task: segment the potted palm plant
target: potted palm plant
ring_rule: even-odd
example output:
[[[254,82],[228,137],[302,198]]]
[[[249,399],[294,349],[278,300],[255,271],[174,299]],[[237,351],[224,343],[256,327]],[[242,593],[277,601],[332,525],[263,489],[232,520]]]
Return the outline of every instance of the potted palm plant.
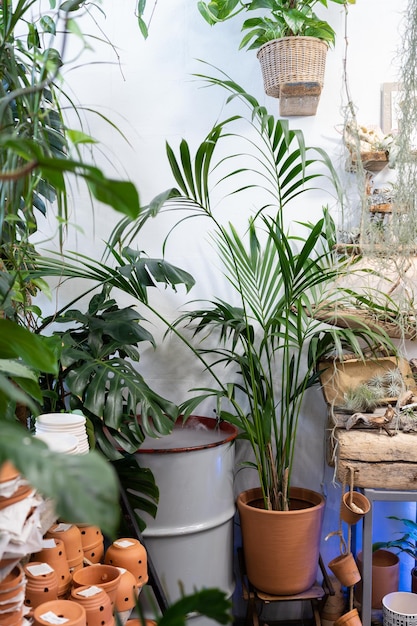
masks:
[[[220,78],[203,76],[209,84],[219,85],[230,93],[229,101],[240,100],[248,109],[248,117],[237,115],[214,126],[193,157],[187,142],[182,140],[178,158],[171,146],[167,145],[167,153],[177,187],[156,196],[147,213],[154,215],[159,211],[177,209],[189,211],[189,217],[206,216],[214,228],[214,237],[237,303],[214,300],[184,314],[171,328],[186,343],[212,376],[214,385],[199,390],[180,407],[185,418],[203,401],[211,398],[216,407],[218,418],[238,426],[240,437],[249,442],[252,453],[246,464],[258,473],[259,488],[245,492],[238,498],[247,571],[250,581],[263,591],[280,595],[297,593],[310,587],[316,574],[324,499],[319,493],[293,486],[292,475],[300,414],[305,393],[318,379],[316,365],[326,353],[343,353],[345,347],[364,359],[363,346],[371,350],[378,346],[394,349],[385,332],[362,325],[354,329],[326,327],[312,315],[332,289],[335,276],[343,270],[343,262],[334,254],[335,228],[328,211],[314,224],[304,224],[304,235],[291,235],[286,224],[286,213],[297,198],[307,193],[312,181],[325,174],[331,177],[338,191],[338,181],[328,156],[322,150],[306,147],[302,132],[290,130],[286,120],[276,120],[246,91],[224,74]],[[255,189],[259,206],[242,236],[234,225],[223,225],[212,208],[211,190],[222,183],[235,182],[225,195],[233,198]],[[224,143],[231,137],[250,142],[251,150],[234,151],[216,162],[214,155],[220,143],[224,154]],[[126,246],[136,238],[143,220],[137,225],[125,220],[116,230]],[[197,338],[202,336],[207,339],[195,347],[183,332],[183,324],[189,324]],[[231,127],[245,119],[252,129],[249,134],[235,134]],[[228,165],[215,185],[211,175]],[[276,524],[283,522],[290,530],[288,537]],[[293,557],[300,548],[296,561],[289,565],[284,555]],[[263,521],[246,521],[245,511]],[[301,531],[294,530],[296,519],[303,521]],[[253,525],[256,535],[255,544],[249,545]],[[302,580],[294,581],[292,572],[302,573]],[[314,547],[309,561],[306,543]],[[271,521],[275,528],[266,530],[264,524]],[[265,565],[264,557],[270,556],[273,564]]]
[[[326,58],[328,47],[335,43],[335,32],[329,23],[317,16],[314,10],[317,5],[327,6],[327,0],[254,0],[247,2],[240,0],[216,0],[208,2],[198,1],[199,11],[207,22],[212,25],[234,17],[243,12],[247,12],[250,17],[243,22],[242,29],[245,33],[239,48],[258,49],[257,54],[261,67],[265,91],[267,95],[280,99],[280,114],[285,116],[294,115],[315,115],[324,80]],[[341,5],[352,4],[356,0],[330,0]]]

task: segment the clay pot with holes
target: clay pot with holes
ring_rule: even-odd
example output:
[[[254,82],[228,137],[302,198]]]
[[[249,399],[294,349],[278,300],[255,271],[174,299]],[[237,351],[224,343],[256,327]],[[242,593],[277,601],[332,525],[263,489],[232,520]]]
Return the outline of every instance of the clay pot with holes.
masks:
[[[147,562],[147,554],[145,548],[137,539],[129,538],[121,538],[113,542],[106,551],[104,559],[105,563],[126,569],[132,573],[136,579],[138,587],[142,587],[148,581]]]
[[[34,562],[29,562],[24,566],[24,570],[27,582],[25,596],[25,605],[32,610],[41,604],[45,602],[58,599],[58,578],[54,569],[48,563]]]
[[[135,576],[130,571],[123,568],[119,568],[121,572],[121,578],[117,592],[115,605],[116,609],[119,613],[124,613],[127,611],[131,611],[136,605],[136,601],[141,589],[137,587]]]
[[[84,555],[80,529],[75,524],[59,523],[51,526],[45,535],[45,538],[53,538],[62,540],[65,546],[65,550],[69,568],[71,572],[82,568]]]
[[[87,626],[113,626],[115,622],[113,615],[112,605],[108,595],[101,587],[93,586],[83,586],[71,589],[70,600],[76,602],[85,608],[86,616]]]
[[[69,591],[72,577],[70,571],[66,555],[65,546],[62,540],[51,538],[43,541],[43,546],[40,551],[33,555],[33,561],[48,563],[56,572],[58,579],[58,597],[61,598],[65,597]]]
[[[117,590],[121,577],[121,571],[115,566],[103,564],[93,564],[73,573],[73,587],[75,588],[83,586],[96,586],[102,588],[109,595],[113,609],[115,605]]]
[[[78,526],[80,530],[84,557],[89,562],[95,564],[100,563],[104,555],[104,539],[101,531],[99,527],[95,526],[80,524]]]
[[[83,606],[75,602],[68,600],[62,600],[58,599],[41,604],[33,611],[33,626],[50,626],[54,623],[65,623],[65,626],[86,626],[86,612]],[[56,620],[55,622],[51,621],[50,615],[55,616],[61,620],[65,620],[65,622]]]

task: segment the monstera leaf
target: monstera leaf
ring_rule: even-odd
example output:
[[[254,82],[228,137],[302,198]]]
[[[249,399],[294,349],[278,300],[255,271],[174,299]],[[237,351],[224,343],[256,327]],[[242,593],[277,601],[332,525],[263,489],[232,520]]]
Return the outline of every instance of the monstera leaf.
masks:
[[[145,433],[151,435],[155,433],[162,435],[167,434],[172,430],[173,420],[168,415],[176,417],[177,411],[174,404],[164,399],[151,389],[140,374],[127,360],[117,357],[102,361],[89,356],[84,353],[85,362],[69,373],[66,379],[68,387],[72,394],[81,398],[84,407],[93,414],[103,419],[106,425],[116,430],[120,428],[125,420],[135,418],[139,411],[142,416],[142,426]]]

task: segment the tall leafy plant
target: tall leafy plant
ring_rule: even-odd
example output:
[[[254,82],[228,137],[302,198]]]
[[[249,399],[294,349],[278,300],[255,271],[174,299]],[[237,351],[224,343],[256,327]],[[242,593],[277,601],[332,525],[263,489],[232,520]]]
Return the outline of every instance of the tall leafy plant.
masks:
[[[57,375],[61,349],[59,341],[34,334],[36,318],[41,312],[31,301],[38,288],[48,289],[43,276],[29,278],[29,273],[36,265],[38,254],[32,238],[37,229],[37,220],[49,210],[57,217],[57,224],[65,222],[70,178],[85,182],[92,197],[133,218],[139,213],[139,198],[135,186],[128,181],[110,179],[92,162],[87,162],[76,146],[94,141],[80,130],[67,128],[60,104],[64,91],[61,72],[67,38],[70,32],[79,32],[75,26],[75,18],[86,3],[71,0],[58,5],[52,0],[48,3],[49,11],[36,0],[6,0],[0,4],[0,180],[0,448],[0,464],[8,458],[44,495],[54,499],[58,513],[67,519],[77,521],[85,519],[100,526],[111,535],[118,524],[118,496],[117,479],[108,462],[95,451],[85,457],[71,458],[53,453],[41,442],[31,437],[26,428],[26,409],[36,415],[42,403],[41,374]],[[20,408],[24,416],[19,423]],[[84,476],[89,476],[89,483],[85,484]]]
[[[116,254],[117,242],[127,246],[135,239],[147,218],[165,210],[182,210],[177,227],[186,219],[197,216],[207,217],[214,229],[213,235],[228,278],[238,300],[238,305],[216,299],[181,317],[171,328],[188,346],[212,376],[214,385],[200,390],[180,407],[186,417],[205,399],[212,398],[216,405],[219,417],[237,425],[251,446],[255,460],[247,463],[258,472],[266,509],[287,509],[300,413],[305,392],[318,378],[316,366],[322,356],[331,353],[342,353],[347,347],[360,358],[364,358],[363,348],[395,349],[386,335],[359,322],[356,329],[341,329],[322,325],[314,316],[331,291],[333,301],[338,301],[333,279],[343,270],[343,263],[334,253],[335,234],[334,225],[327,210],[317,224],[304,224],[304,235],[291,235],[288,231],[286,211],[321,179],[330,178],[337,195],[340,191],[338,180],[329,158],[322,149],[306,147],[302,132],[290,129],[287,120],[276,119],[238,84],[223,73],[220,77],[200,76],[211,85],[217,85],[229,92],[229,103],[238,99],[247,109],[249,115],[235,115],[215,125],[193,156],[186,140],[182,141],[177,155],[172,147],[167,144],[167,155],[177,186],[159,194],[136,223],[124,219],[116,230],[110,247],[112,254]],[[235,198],[241,206],[247,192],[252,203],[255,191],[259,204],[243,236],[233,224],[224,225],[219,218],[218,207],[212,210],[212,189],[227,183],[227,199]],[[204,339],[201,345],[194,346],[182,331],[183,322],[191,324],[195,335]],[[250,133],[234,132],[233,124],[249,123]],[[99,276],[89,263],[88,278]],[[113,274],[108,280],[121,284],[120,276]],[[245,142],[241,152],[236,152],[236,141]],[[233,137],[233,149],[227,152],[226,144]],[[207,335],[214,337],[214,344],[206,343]],[[215,159],[220,145],[223,156]],[[133,295],[131,285],[124,286]]]

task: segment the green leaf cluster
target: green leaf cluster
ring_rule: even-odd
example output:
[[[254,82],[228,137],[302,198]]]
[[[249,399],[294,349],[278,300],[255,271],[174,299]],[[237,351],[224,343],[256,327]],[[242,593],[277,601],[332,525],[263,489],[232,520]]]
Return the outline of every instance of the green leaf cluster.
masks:
[[[258,12],[256,16],[250,17],[243,22],[242,31],[246,31],[238,48],[257,49],[267,42],[279,38],[291,36],[309,36],[318,38],[333,46],[335,42],[335,32],[328,22],[319,18],[314,11],[314,7],[319,4],[327,7],[327,0],[252,0],[248,2],[241,0],[211,0],[207,2],[200,0],[197,5],[200,13],[207,22],[211,25],[233,18],[242,12],[252,14]],[[343,5],[356,2],[355,0],[328,0]]]
[[[250,441],[255,460],[247,464],[257,470],[264,497],[265,508],[285,510],[293,465],[300,413],[306,390],[319,381],[318,363],[326,355],[342,355],[347,349],[360,358],[365,358],[365,350],[396,350],[384,330],[372,329],[359,322],[356,327],[346,329],[323,325],[316,316],[317,310],[331,299],[335,306],[346,295],[335,286],[335,280],[346,268],[345,259],[338,257],[334,249],[336,237],[335,225],[326,206],[318,222],[298,225],[304,229],[304,235],[293,236],[288,226],[288,213],[296,201],[300,202],[324,178],[330,179],[335,197],[342,202],[342,192],[337,175],[328,156],[323,150],[306,146],[302,131],[290,129],[287,120],[276,119],[249,94],[225,74],[219,76],[198,75],[207,83],[227,90],[229,105],[236,99],[247,109],[247,115],[234,115],[215,124],[193,154],[186,140],[182,140],[177,151],[167,143],[167,155],[176,187],[159,194],[148,207],[148,216],[164,210],[186,210],[173,228],[178,228],[184,220],[202,216],[209,220],[211,233],[233,293],[233,300],[215,299],[187,309],[171,328],[188,346],[213,378],[213,386],[194,389],[194,395],[179,408],[185,416],[190,415],[202,401],[211,398],[215,404],[219,419],[227,420],[240,428],[240,436]],[[221,202],[212,210],[212,190],[225,187],[224,199],[241,210],[248,192],[251,204],[255,189],[258,204],[243,233],[232,223],[224,224],[221,220]],[[125,244],[136,236],[142,226],[142,220],[134,228],[124,223],[116,232]],[[190,343],[184,333],[184,324],[189,327],[198,343]],[[233,137],[233,151],[228,151],[227,142]],[[235,148],[241,141],[241,150]]]
[[[417,522],[413,520],[405,518],[400,518],[396,516],[388,516],[388,518],[402,523],[406,530],[404,534],[397,539],[390,540],[385,542],[375,542],[372,547],[374,551],[378,549],[396,549],[398,553],[404,552],[410,556],[415,560],[417,560]]]

